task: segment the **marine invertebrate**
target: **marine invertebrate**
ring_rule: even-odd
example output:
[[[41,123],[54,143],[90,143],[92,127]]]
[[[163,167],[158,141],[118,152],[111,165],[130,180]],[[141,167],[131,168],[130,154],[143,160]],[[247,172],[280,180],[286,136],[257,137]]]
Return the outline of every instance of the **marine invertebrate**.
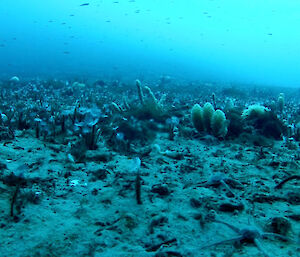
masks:
[[[141,197],[141,179],[140,172],[141,160],[137,157],[132,161],[134,161],[132,171],[136,173],[135,186],[135,192],[136,196],[137,204],[141,205],[142,204]]]
[[[140,81],[136,79],[136,84],[138,92],[138,95],[141,106],[137,108],[130,108],[128,113],[131,114],[140,119],[154,119],[158,121],[164,121],[165,119],[166,113],[164,108],[164,104],[166,96],[164,93],[159,100],[156,98],[150,87],[146,86],[143,87]],[[125,106],[129,107],[128,102],[127,104],[125,100]]]
[[[100,119],[105,117],[99,109],[95,108],[82,108],[78,110],[77,111],[77,115],[79,115],[79,122],[75,122],[75,128],[80,131],[80,135],[84,138],[84,141],[86,145],[89,150],[96,150],[97,148],[97,143],[99,139],[101,132],[97,125],[100,121]]]
[[[214,136],[219,137],[225,137],[227,133],[228,129],[227,128],[227,124],[226,117],[224,112],[220,110],[216,110],[213,114],[211,118],[211,129]]]
[[[208,181],[206,181],[203,183],[198,184],[198,185],[207,187],[208,186],[218,187],[222,185],[227,191],[228,193],[226,194],[230,197],[234,197],[234,194],[230,188],[231,187],[236,187],[234,188],[240,187],[240,189],[242,185],[240,182],[230,178],[221,173],[217,173],[209,177]]]
[[[127,118],[120,118],[114,121],[115,130],[111,131],[111,136],[109,141],[116,146],[116,150],[121,149],[125,150],[129,150],[130,144],[134,143],[136,144],[140,144],[144,145],[146,142],[151,141],[155,138],[155,131],[156,129],[154,121],[140,120],[132,116]]]
[[[166,124],[168,125],[168,136],[169,134],[168,138],[172,141],[177,137],[179,133],[178,130],[178,126],[180,121],[179,120],[176,116],[172,116],[172,117],[166,120]]]
[[[260,134],[270,138],[270,137],[275,139],[277,140],[281,139],[282,135],[285,134],[287,129],[285,124],[278,117],[275,113],[268,108],[264,106],[255,104],[257,105],[252,105],[243,111],[241,116],[244,122],[248,125],[257,130]]]
[[[263,232],[256,227],[254,226],[249,226],[242,228],[241,229],[235,226],[223,221],[215,219],[214,222],[216,222],[222,224],[226,226],[239,235],[237,236],[232,238],[221,240],[221,241],[206,245],[200,248],[202,249],[227,243],[235,242],[239,242],[254,243],[258,249],[262,252],[265,257],[271,256],[267,254],[266,251],[261,243],[262,238],[263,239],[270,238],[275,238],[280,239],[285,241],[289,241],[291,240],[287,237],[280,235],[281,234]]]
[[[3,125],[7,126],[9,128],[13,127],[12,126],[12,120],[14,119],[16,112],[15,108],[11,107],[9,108],[3,112],[1,113],[0,120],[0,124]]]
[[[192,122],[195,128],[196,128],[198,132],[202,132],[204,129],[203,116],[203,112],[202,108],[199,104],[195,104],[192,109],[191,112],[191,116]]]
[[[81,129],[81,135],[83,136],[85,144],[89,150],[96,150],[97,148],[97,143],[99,139],[101,133],[100,129],[97,129],[96,126],[98,122],[98,119],[97,119],[90,121],[86,120],[83,122],[77,123],[74,125]]]
[[[9,214],[16,222],[19,218],[16,216],[15,209],[19,215],[20,214],[22,205],[27,202],[37,203],[40,197],[39,191],[34,190],[32,186],[46,182],[46,180],[41,179],[37,177],[31,177],[27,175],[30,171],[28,165],[20,165],[15,171],[11,172],[6,172],[1,175],[0,180],[3,183],[12,188],[12,195],[10,203],[10,207]],[[23,191],[30,186],[33,189],[30,191]]]
[[[212,104],[208,102],[204,104],[203,109],[203,123],[206,130],[206,131],[210,132],[211,130],[211,123],[212,117],[215,111],[215,110]]]
[[[142,86],[140,80],[137,79],[136,82],[136,84],[138,92],[139,99],[142,105],[144,105],[144,97],[142,89]]]
[[[153,151],[158,153],[164,156],[166,156],[172,159],[178,160],[182,160],[184,158],[184,154],[180,152],[167,150],[165,151],[161,151],[161,149],[159,145],[158,144],[154,144],[152,147],[152,149]]]
[[[36,138],[39,138],[40,134],[40,123],[43,121],[39,118],[37,116],[34,120],[35,124],[35,132]]]
[[[252,105],[251,105],[243,111],[241,116],[242,116],[243,119],[252,119],[261,118],[270,110],[264,106],[256,104]]]
[[[20,81],[20,79],[16,76],[14,76],[10,78],[9,81],[14,85],[19,83]]]
[[[191,114],[192,122],[194,126],[197,130],[198,132],[202,132],[205,130],[212,133],[215,137],[225,137],[227,133],[228,129],[227,130],[228,124],[225,114],[222,110],[219,110],[219,109],[215,111],[214,107],[209,103],[208,102],[204,104],[203,109],[199,104],[195,104],[192,109]]]
[[[280,93],[277,100],[277,103],[280,114],[281,113],[283,112],[285,102],[284,95],[283,93]]]

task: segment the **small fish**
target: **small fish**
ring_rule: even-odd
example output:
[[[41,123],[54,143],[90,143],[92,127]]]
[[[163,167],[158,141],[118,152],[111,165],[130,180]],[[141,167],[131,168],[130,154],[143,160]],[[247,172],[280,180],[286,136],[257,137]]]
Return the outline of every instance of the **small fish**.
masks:
[[[67,51],[62,52],[67,55],[70,54],[70,53],[71,52]]]
[[[79,6],[88,6],[90,4],[88,3],[84,3]]]

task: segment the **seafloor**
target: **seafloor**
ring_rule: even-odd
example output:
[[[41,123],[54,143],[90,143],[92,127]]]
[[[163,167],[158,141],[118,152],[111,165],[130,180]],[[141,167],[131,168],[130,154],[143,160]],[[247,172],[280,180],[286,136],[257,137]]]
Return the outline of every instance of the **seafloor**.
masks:
[[[92,82],[71,80],[20,80],[0,81],[0,141],[0,256],[28,257],[51,256],[212,256],[220,257],[239,256],[300,256],[300,194],[299,183],[300,157],[299,147],[300,113],[300,89],[245,85],[223,85],[211,83],[193,82],[185,83],[170,79],[142,83],[102,80]],[[217,138],[208,130],[198,131],[194,128],[191,118],[191,108],[197,103],[202,106],[207,102],[211,102],[215,109],[222,109],[226,115],[228,133]],[[266,107],[269,116],[242,119],[243,110],[254,104]],[[284,96],[284,103],[278,103],[278,96]]]

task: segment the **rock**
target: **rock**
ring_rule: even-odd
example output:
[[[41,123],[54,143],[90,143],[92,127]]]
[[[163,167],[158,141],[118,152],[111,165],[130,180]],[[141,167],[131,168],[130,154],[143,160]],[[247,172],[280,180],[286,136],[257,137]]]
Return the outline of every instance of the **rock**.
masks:
[[[92,174],[92,178],[89,180],[92,181],[103,180],[107,178],[107,174],[111,173],[108,170],[104,169],[98,169],[94,171],[89,172]]]
[[[104,163],[108,162],[112,160],[112,155],[108,153],[106,153],[100,152],[100,153],[96,151],[87,151],[85,156],[86,160],[90,161],[99,162],[104,162]]]
[[[253,196],[252,202],[267,203],[272,203],[276,201],[279,201],[284,200],[282,197],[274,196],[264,193],[255,193]]]
[[[170,191],[169,191],[167,186],[165,185],[153,185],[151,191],[151,192],[159,194],[161,196],[168,196],[170,193]]]
[[[191,198],[190,201],[190,205],[194,208],[200,208],[202,204],[202,202],[201,201],[194,198]]]
[[[0,141],[5,140],[9,140],[14,139],[14,133],[13,131],[8,129],[7,127],[1,126],[0,129]]]
[[[242,211],[244,209],[244,205],[241,203],[232,203],[229,202],[225,203],[221,203],[219,207],[219,211],[226,212],[234,212],[235,210]]]
[[[279,234],[286,236],[291,229],[291,224],[289,220],[283,217],[274,217],[270,219],[266,226],[266,230],[269,232]]]
[[[152,220],[150,224],[149,229],[150,233],[153,234],[154,232],[154,227],[161,226],[162,226],[168,222],[168,218],[164,216],[161,216],[157,218]]]
[[[8,169],[7,168],[7,167],[6,163],[0,161],[0,170]]]
[[[180,257],[185,256],[180,253],[176,251],[167,251],[165,252],[159,252],[154,255],[156,257]]]
[[[286,216],[293,220],[296,221],[298,221],[299,223],[300,219],[300,214],[295,214],[297,213]]]
[[[299,192],[295,192],[291,191],[292,192],[288,192],[286,196],[287,198],[287,200],[290,204],[295,205],[299,205],[300,203],[300,194]]]

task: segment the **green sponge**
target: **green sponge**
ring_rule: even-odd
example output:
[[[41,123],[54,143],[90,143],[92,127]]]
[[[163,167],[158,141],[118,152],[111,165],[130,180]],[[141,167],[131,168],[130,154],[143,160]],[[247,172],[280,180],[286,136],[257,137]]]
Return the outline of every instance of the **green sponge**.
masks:
[[[200,132],[206,131],[211,133],[216,137],[225,137],[227,133],[228,122],[226,119],[225,113],[223,111],[219,110],[215,110],[211,103],[206,102],[202,109],[202,107],[198,104],[195,104],[192,109],[191,113],[192,123],[199,133]]]
[[[226,117],[224,112],[220,110],[216,110],[213,114],[211,120],[211,126],[212,132],[215,137],[225,137],[227,133],[227,124]]]
[[[200,105],[199,104],[195,104],[192,109],[191,114],[192,118],[192,122],[194,126],[197,130],[199,132],[205,131],[204,130],[203,115],[203,111]]]
[[[206,131],[210,132],[211,130],[211,121],[213,114],[215,111],[213,105],[210,103],[208,102],[204,104],[203,109],[203,120],[204,126],[206,130]]]

